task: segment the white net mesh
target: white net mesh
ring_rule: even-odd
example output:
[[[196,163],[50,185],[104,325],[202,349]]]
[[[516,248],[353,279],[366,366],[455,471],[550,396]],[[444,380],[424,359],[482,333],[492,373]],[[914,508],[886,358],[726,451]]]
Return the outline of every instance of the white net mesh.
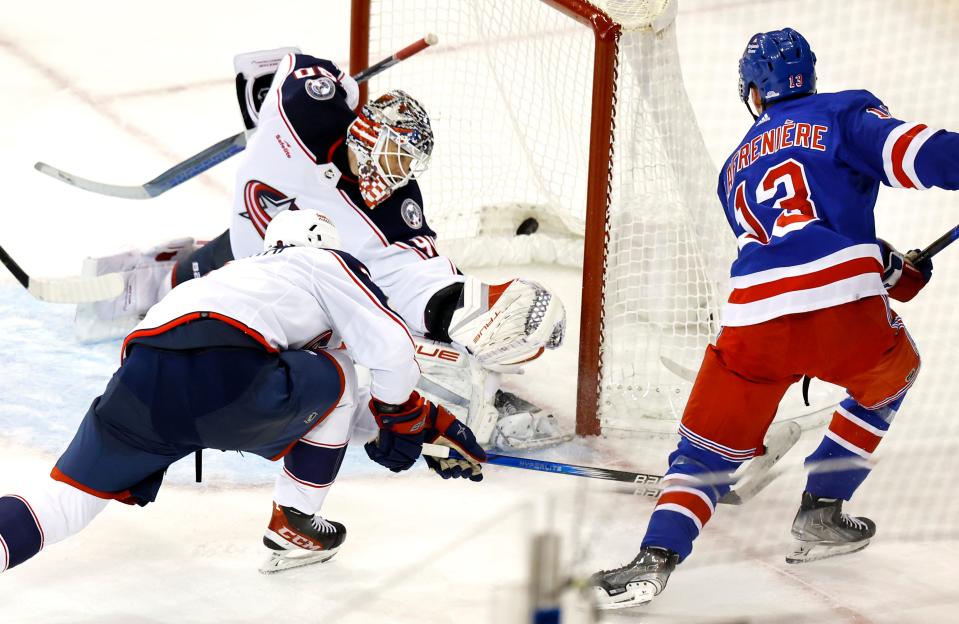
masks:
[[[463,267],[538,262],[577,266],[581,263],[586,204],[594,40],[591,29],[539,1],[502,3],[491,0],[451,3],[405,0],[373,4],[369,57],[380,58],[431,30],[440,35],[441,46],[395,68],[380,82],[372,81],[373,94],[397,84],[428,105],[438,141],[429,172],[422,180],[431,225],[438,232],[440,247]],[[665,360],[689,371],[697,368],[703,347],[717,328],[719,292],[730,256],[721,212],[713,209],[715,177],[683,87],[676,49],[673,3],[662,0],[651,2],[601,2],[622,25],[616,76],[614,151],[602,355],[601,418],[604,428],[673,430],[690,383],[666,367]],[[537,219],[540,228],[534,236],[515,236],[516,229],[528,216]]]
[[[959,94],[951,67],[959,54],[959,3],[948,0],[907,1],[686,0],[671,23],[662,2],[601,2],[624,25],[617,65],[614,153],[602,349],[601,412],[604,431],[673,430],[691,384],[681,378],[698,368],[703,348],[718,327],[718,310],[727,286],[725,277],[735,246],[715,196],[716,169],[750,127],[750,119],[736,94],[737,62],[750,35],[789,25],[805,35],[818,55],[819,90],[870,89],[900,118],[959,130]],[[813,381],[813,406],[804,411],[794,389],[784,400],[778,418],[801,416],[806,433],[781,465],[786,473],[747,507],[720,507],[679,576],[651,613],[668,621],[704,622],[703,613],[730,621],[947,621],[956,606],[957,502],[947,493],[958,477],[954,457],[959,449],[951,413],[958,399],[955,378],[959,325],[951,304],[959,285],[959,249],[950,248],[936,258],[935,280],[913,303],[895,304],[923,355],[923,370],[876,455],[879,464],[846,509],[878,521],[878,537],[863,554],[797,569],[782,562],[804,481],[802,458],[817,446],[842,390]],[[423,181],[433,227],[454,243],[444,248],[465,266],[503,262],[578,262],[582,249],[593,36],[588,29],[538,1],[440,3],[407,1],[374,9],[371,57],[375,59],[433,29],[442,37],[443,50],[431,51],[425,74],[420,60],[399,67],[390,79],[429,103],[439,139],[433,168]],[[922,193],[882,188],[877,209],[877,232],[904,250],[924,246],[958,222],[954,196],[936,189]],[[613,495],[603,490],[572,514],[587,510],[593,556],[583,572],[628,561],[637,550],[652,501]],[[601,453],[580,462],[663,473],[673,440],[617,441],[615,434],[597,443]],[[536,216],[548,236],[514,237],[514,228],[528,216]]]

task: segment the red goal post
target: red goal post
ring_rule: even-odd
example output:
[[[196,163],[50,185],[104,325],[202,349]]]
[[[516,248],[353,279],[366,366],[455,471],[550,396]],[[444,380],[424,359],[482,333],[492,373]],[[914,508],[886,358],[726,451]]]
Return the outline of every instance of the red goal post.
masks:
[[[651,252],[656,238],[683,239],[694,238],[697,224],[685,223],[681,234],[655,233],[664,227],[653,219],[643,225],[632,215],[625,230],[645,232],[643,239],[624,237],[618,223],[611,223],[611,210],[635,215],[641,210],[669,210],[674,203],[685,213],[699,209],[681,197],[667,202],[640,200],[626,212],[619,205],[633,200],[626,196],[630,188],[646,185],[632,165],[675,156],[668,146],[645,147],[646,137],[637,144],[630,127],[623,133],[630,144],[617,144],[617,108],[623,80],[655,85],[655,78],[637,74],[634,67],[647,47],[674,48],[665,54],[675,56],[675,41],[656,41],[671,24],[676,12],[672,0],[636,1],[615,17],[595,5],[581,0],[521,0],[493,5],[483,14],[482,2],[451,2],[449,13],[417,0],[352,0],[350,72],[367,67],[373,46],[374,57],[388,44],[383,39],[394,36],[420,21],[419,32],[436,31],[440,40],[437,50],[429,50],[408,66],[424,66],[430,56],[448,45],[466,66],[449,65],[429,70],[431,81],[449,83],[449,88],[424,102],[437,121],[448,120],[452,112],[443,108],[443,98],[455,91],[476,89],[476,94],[464,96],[448,109],[469,107],[487,88],[463,79],[463,75],[482,66],[495,74],[485,80],[501,91],[527,88],[527,84],[511,85],[512,72],[543,65],[534,72],[548,76],[530,98],[547,100],[542,91],[564,88],[569,75],[584,76],[570,81],[570,91],[577,92],[588,81],[588,102],[582,101],[584,117],[576,122],[584,126],[583,135],[571,139],[569,150],[587,153],[584,179],[575,189],[544,193],[551,198],[541,223],[559,215],[562,244],[577,240],[576,254],[581,246],[582,285],[575,429],[579,435],[598,435],[604,427],[643,429],[651,422],[653,430],[670,430],[690,384],[664,368],[659,358],[670,352],[668,359],[688,366],[697,361],[717,320],[714,308],[709,311],[707,320],[695,320],[695,340],[687,340],[688,327],[677,331],[675,319],[649,320],[661,315],[654,311],[643,320],[642,301],[610,303],[611,271],[623,273],[624,255],[634,257],[633,245],[646,254],[626,276],[614,279],[618,291],[633,291],[650,300],[647,281],[657,282],[653,289],[671,289],[669,277],[651,279],[641,270],[664,252]],[[498,114],[498,120],[509,119],[520,132],[549,114],[536,109],[528,113],[509,99]],[[684,360],[662,344],[672,338],[656,335],[654,348],[637,351],[627,345],[633,340],[650,343],[649,336],[662,334],[682,334],[683,349],[694,354]],[[521,147],[530,151],[562,152],[552,144],[559,121],[553,120],[539,130],[543,145],[528,141]],[[654,141],[670,143],[664,121],[639,119],[630,109],[621,125],[663,126]],[[665,111],[677,103],[668,100],[681,98],[688,109],[680,75],[678,84],[660,85],[680,91],[657,95],[657,107]],[[578,176],[582,173],[553,172],[554,162],[538,162],[530,176],[547,179]],[[640,314],[631,321],[616,321],[622,331],[616,337],[606,322],[613,305],[618,316]],[[411,75],[395,75],[388,82],[418,95],[424,86],[408,86]],[[698,150],[705,153],[690,109],[683,130],[692,133]],[[687,316],[674,293],[665,295],[678,301],[667,304],[666,315]],[[450,238],[462,217],[436,228],[441,238]],[[585,37],[567,30],[591,34],[591,50],[566,44],[568,40],[582,41]],[[432,189],[425,189],[431,221],[436,219]],[[526,54],[518,47],[542,40],[542,47]],[[632,359],[643,360],[643,367],[653,374],[637,373]],[[496,49],[517,48],[510,57],[496,56]],[[698,264],[715,260],[700,248]],[[665,64],[678,75],[678,58]],[[631,88],[625,92],[631,106],[637,92]],[[703,176],[707,187],[713,183],[712,171]],[[708,294],[712,307],[716,288],[713,283]],[[361,86],[361,102],[366,99],[366,85]],[[695,204],[705,197],[697,188]],[[515,24],[535,24],[524,31]],[[478,235],[472,231],[463,234],[464,239]],[[688,269],[669,268],[680,275]],[[611,243],[619,252],[611,258]],[[617,167],[627,172],[625,182]],[[617,147],[625,155],[617,160]],[[634,38],[650,39],[636,44]],[[624,165],[623,157],[634,159]],[[652,381],[655,375],[666,381]],[[476,110],[490,108],[486,103]]]

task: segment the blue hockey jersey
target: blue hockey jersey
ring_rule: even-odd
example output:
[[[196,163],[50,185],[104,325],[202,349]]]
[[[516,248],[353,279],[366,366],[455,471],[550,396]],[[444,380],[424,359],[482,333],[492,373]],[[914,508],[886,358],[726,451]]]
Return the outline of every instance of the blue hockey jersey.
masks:
[[[751,325],[784,315],[830,307],[870,296],[885,294],[873,212],[880,183],[899,188],[925,189],[933,186],[953,190],[959,188],[959,134],[896,119],[874,95],[860,90],[807,96],[774,104],[759,117],[720,171],[718,193],[728,221],[738,241],[738,255],[731,268],[732,291],[723,311],[724,326]]]

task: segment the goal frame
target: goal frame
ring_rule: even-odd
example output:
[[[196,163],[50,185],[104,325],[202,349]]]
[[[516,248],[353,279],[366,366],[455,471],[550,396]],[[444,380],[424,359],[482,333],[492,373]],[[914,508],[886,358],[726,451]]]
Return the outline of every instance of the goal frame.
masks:
[[[587,187],[585,201],[585,222],[576,409],[576,434],[582,436],[601,434],[599,414],[601,387],[605,289],[612,184],[617,72],[621,27],[600,9],[583,0],[527,0],[543,3],[575,20],[594,34],[594,49]],[[371,10],[371,0],[351,0],[350,57],[350,73],[354,74],[369,66],[369,37]],[[360,87],[360,104],[366,103],[368,96],[368,85],[363,83]]]

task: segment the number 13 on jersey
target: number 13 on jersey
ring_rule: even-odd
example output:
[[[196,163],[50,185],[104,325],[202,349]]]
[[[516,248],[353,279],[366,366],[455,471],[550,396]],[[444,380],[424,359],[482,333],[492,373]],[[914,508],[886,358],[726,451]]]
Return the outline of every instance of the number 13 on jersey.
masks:
[[[754,192],[755,202],[761,204],[780,195],[770,207],[764,206],[751,207],[747,196],[746,181],[742,182],[736,187],[733,200],[735,219],[744,231],[737,237],[740,250],[749,243],[768,244],[772,238],[785,236],[791,232],[798,230],[819,219],[814,202],[811,197],[808,182],[803,164],[791,158],[769,168],[763,176]]]

